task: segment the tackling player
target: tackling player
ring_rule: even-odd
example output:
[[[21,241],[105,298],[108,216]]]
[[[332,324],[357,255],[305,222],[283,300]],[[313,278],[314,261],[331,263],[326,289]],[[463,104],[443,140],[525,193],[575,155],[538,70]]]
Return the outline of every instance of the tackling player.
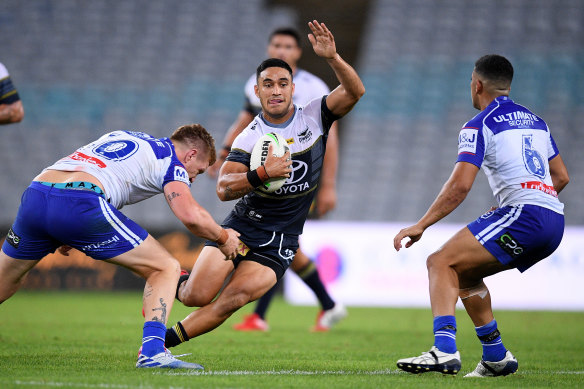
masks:
[[[25,276],[43,257],[57,249],[64,254],[72,247],[95,259],[126,267],[146,279],[143,300],[145,319],[143,330],[143,341],[136,367],[203,369],[201,365],[179,361],[164,348],[166,325],[174,300],[180,269],[179,263],[150,235],[141,227],[118,211],[122,207],[163,193],[172,211],[194,235],[215,241],[218,246],[217,257],[233,259],[239,242],[237,232],[220,227],[207,211],[196,202],[190,191],[191,182],[215,160],[214,138],[201,126],[196,124],[179,127],[170,138],[157,139],[141,132],[117,131],[106,134],[45,169],[36,177],[24,193],[16,219],[0,251],[0,304],[16,292]]]
[[[267,52],[269,58],[278,58],[286,62],[292,69],[295,89],[293,100],[296,104],[302,105],[331,92],[322,79],[296,66],[302,54],[300,34],[293,28],[278,28],[271,33],[268,41]],[[327,331],[336,323],[347,315],[345,307],[340,303],[336,303],[328,293],[320,277],[314,262],[299,248],[290,267],[314,293],[321,306],[313,331]],[[310,216],[315,218],[322,217],[336,206],[336,176],[338,161],[338,141],[337,126],[336,121],[330,128],[320,182]],[[245,84],[245,107],[241,111],[235,121],[226,134],[217,162],[209,168],[210,175],[216,174],[227,156],[236,137],[251,123],[255,116],[261,112],[261,103],[254,90],[257,81],[254,73]],[[241,331],[267,331],[269,326],[265,319],[266,313],[278,287],[277,284],[259,299],[253,313],[246,316],[242,322],[234,325],[234,329]]]
[[[324,24],[316,21],[308,23],[312,33],[309,38],[315,53],[325,59],[341,84],[327,96],[315,99],[304,106],[295,106],[292,101],[294,90],[292,70],[286,62],[273,58],[263,61],[257,69],[255,93],[261,101],[262,111],[237,138],[228,157],[221,169],[217,185],[218,196],[223,200],[240,199],[222,224],[237,229],[241,234],[240,239],[243,243],[235,261],[226,261],[212,242],[208,242],[201,252],[187,281],[178,284],[178,297],[186,306],[202,306],[167,331],[166,346],[171,347],[215,329],[242,306],[257,299],[274,286],[290,265],[298,247],[298,241],[318,185],[320,169],[324,156],[328,132],[333,121],[347,114],[365,92],[364,86],[354,69],[337,54],[333,35]],[[290,151],[282,157],[268,156],[264,165],[254,170],[249,170],[251,152],[259,137],[270,132],[277,132],[287,139]],[[270,178],[289,177],[292,173],[295,177],[279,191],[268,194],[253,190]]]
[[[400,251],[402,239],[409,237],[406,248],[418,241],[426,229],[450,213],[463,201],[470,190],[480,168],[484,169],[499,206],[483,215],[462,229],[427,259],[431,307],[434,318],[433,326],[435,341],[431,350],[417,357],[401,359],[396,363],[400,369],[413,373],[437,371],[447,374],[457,374],[461,367],[460,355],[456,345],[455,305],[459,296],[475,326],[477,335],[483,347],[482,359],[474,370],[464,377],[488,377],[512,374],[518,369],[517,359],[504,346],[492,311],[490,294],[482,278],[513,268],[523,272],[555,251],[561,241],[564,230],[563,204],[558,200],[558,193],[569,183],[568,173],[546,123],[541,118],[508,97],[513,75],[513,67],[507,59],[498,55],[486,55],[476,61],[470,85],[473,106],[482,111],[462,127],[458,141],[458,158],[452,174],[426,213],[415,225],[403,229],[394,237],[394,248]]]

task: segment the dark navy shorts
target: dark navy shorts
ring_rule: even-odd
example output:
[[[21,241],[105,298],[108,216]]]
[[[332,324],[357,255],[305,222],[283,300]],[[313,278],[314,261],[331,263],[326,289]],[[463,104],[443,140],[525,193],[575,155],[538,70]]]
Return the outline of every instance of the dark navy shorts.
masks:
[[[148,234],[144,229],[121,213],[96,192],[90,190],[68,189],[61,189],[44,185],[38,182],[32,182],[22,195],[21,203],[15,220],[2,247],[3,252],[12,258],[37,260],[52,252],[61,245],[68,245],[81,251],[95,259],[109,259],[124,253],[141,244]]]
[[[551,255],[558,247],[562,239],[564,231],[564,216],[549,209],[534,205],[522,205],[508,206],[485,213],[467,226],[476,239],[494,256],[502,263],[514,267],[523,272],[539,261]]]
[[[292,235],[279,232],[262,230],[258,228],[253,224],[243,219],[238,217],[232,212],[222,223],[223,228],[232,228],[240,233],[239,239],[246,246],[240,247],[239,253],[233,261],[236,268],[242,260],[248,260],[257,262],[272,269],[276,274],[278,281],[282,277],[292,261],[299,246],[299,239],[298,235]],[[204,245],[217,247],[217,243],[208,240]]]

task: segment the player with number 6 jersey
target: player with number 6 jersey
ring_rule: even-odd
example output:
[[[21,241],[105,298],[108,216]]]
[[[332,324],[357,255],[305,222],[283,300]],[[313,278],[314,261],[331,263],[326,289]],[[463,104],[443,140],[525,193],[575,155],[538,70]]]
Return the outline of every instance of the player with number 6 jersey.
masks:
[[[470,190],[480,168],[484,170],[498,205],[463,228],[427,259],[430,289],[430,299],[433,316],[434,345],[430,350],[419,356],[397,360],[397,367],[414,374],[435,371],[445,374],[457,374],[461,367],[460,355],[456,345],[456,331],[455,307],[459,296],[475,326],[476,333],[483,347],[482,359],[474,370],[464,377],[493,377],[516,373],[519,361],[504,345],[492,310],[490,293],[482,278],[514,268],[523,272],[554,252],[562,240],[564,229],[563,205],[557,195],[569,182],[568,173],[546,123],[538,116],[509,98],[514,70],[510,62],[500,55],[485,55],[477,60],[471,75],[470,89],[473,106],[481,112],[463,126],[458,138],[458,158],[452,174],[428,210],[415,225],[403,229],[394,237],[394,248],[400,251],[402,239],[409,237],[406,248],[418,241],[426,229],[450,213],[463,201]]]

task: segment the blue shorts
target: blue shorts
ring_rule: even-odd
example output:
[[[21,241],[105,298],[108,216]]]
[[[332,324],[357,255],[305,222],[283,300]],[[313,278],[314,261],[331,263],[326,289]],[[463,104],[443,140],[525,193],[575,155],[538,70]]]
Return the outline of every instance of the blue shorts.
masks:
[[[17,216],[2,247],[3,252],[12,258],[37,260],[52,252],[61,245],[68,245],[81,251],[95,259],[109,259],[124,253],[138,246],[149,235],[144,229],[116,209],[97,193],[89,190],[69,189],[60,189],[44,185],[33,181],[23,194]]]
[[[240,248],[239,253],[233,261],[236,268],[242,260],[248,260],[257,262],[272,269],[276,274],[278,280],[282,277],[290,265],[294,257],[299,246],[299,237],[296,235],[290,235],[279,232],[262,230],[231,212],[221,225],[226,228],[232,228],[240,233],[239,239],[245,246]],[[217,243],[208,241],[204,245],[217,247]]]
[[[564,231],[564,216],[546,208],[534,205],[522,204],[524,205],[508,206],[485,213],[467,226],[476,239],[494,256],[502,263],[517,268],[522,273],[539,261],[551,255],[559,245],[562,239]]]

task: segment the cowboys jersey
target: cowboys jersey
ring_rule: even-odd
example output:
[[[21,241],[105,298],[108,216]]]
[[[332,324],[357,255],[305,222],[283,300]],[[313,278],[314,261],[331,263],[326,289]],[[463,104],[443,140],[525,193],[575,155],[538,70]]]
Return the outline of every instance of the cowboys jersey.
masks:
[[[326,96],[313,100],[304,106],[296,106],[293,116],[285,123],[275,124],[267,122],[261,113],[249,124],[235,140],[226,161],[241,163],[249,167],[252,150],[257,141],[264,135],[271,132],[277,132],[287,140],[291,155],[293,171],[282,187],[273,193],[265,193],[258,189],[245,195],[235,206],[233,211],[237,217],[246,219],[262,230],[283,232],[287,234],[300,235],[318,185],[330,126],[339,118],[330,111],[326,105]]]

